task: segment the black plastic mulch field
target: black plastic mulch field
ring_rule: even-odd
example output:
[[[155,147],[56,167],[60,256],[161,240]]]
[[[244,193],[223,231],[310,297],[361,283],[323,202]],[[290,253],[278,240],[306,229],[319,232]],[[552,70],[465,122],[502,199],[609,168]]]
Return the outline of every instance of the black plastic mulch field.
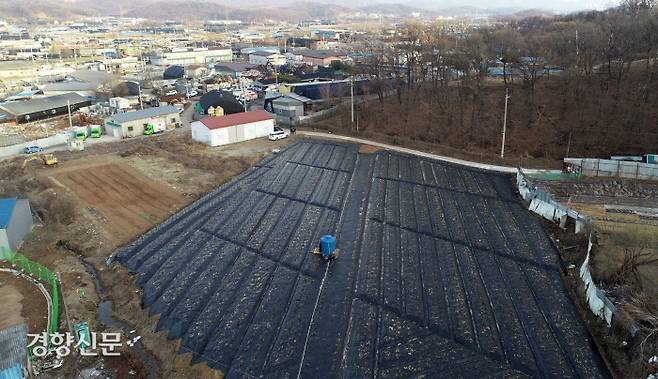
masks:
[[[169,338],[182,340],[181,352],[194,352],[194,362],[204,362],[231,377],[403,377],[423,375],[430,377],[599,377],[607,374],[560,279],[557,252],[537,219],[524,210],[514,194],[510,177],[385,151],[374,154],[359,154],[356,146],[306,139],[268,158],[159,225],[119,253],[118,260],[138,275],[138,284],[144,288],[144,303],[152,314],[160,314],[159,329],[169,331]],[[322,234],[336,234],[340,258],[329,265],[311,252]]]

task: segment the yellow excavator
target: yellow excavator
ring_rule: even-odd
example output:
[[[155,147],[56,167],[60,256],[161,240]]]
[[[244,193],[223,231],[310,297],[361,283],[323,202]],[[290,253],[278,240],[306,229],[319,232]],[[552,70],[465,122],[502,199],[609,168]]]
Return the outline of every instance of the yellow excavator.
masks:
[[[53,154],[47,153],[49,154],[33,155],[32,155],[25,159],[22,165],[22,168],[25,168],[28,162],[35,160],[41,160],[43,165],[47,166],[51,166],[55,165],[59,162],[58,161],[57,157]]]

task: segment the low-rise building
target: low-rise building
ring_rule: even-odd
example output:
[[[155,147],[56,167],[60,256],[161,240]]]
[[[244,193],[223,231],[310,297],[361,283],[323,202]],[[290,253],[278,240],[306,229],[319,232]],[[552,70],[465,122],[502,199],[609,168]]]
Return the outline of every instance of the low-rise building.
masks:
[[[257,65],[261,65],[266,66],[268,63],[275,66],[281,66],[286,64],[286,57],[279,53],[273,53],[265,51],[255,51],[249,55],[249,63]]]
[[[221,75],[227,75],[234,79],[235,79],[241,76],[256,76],[260,75],[260,72],[254,69],[257,65],[249,63],[235,62],[230,63],[221,63],[214,66],[215,73]]]
[[[282,96],[273,100],[272,101],[272,108],[278,120],[287,124],[292,124],[304,116],[304,102],[300,99],[295,98],[291,96]]]
[[[301,57],[301,60],[306,63],[313,66],[326,66],[330,65],[334,61],[342,61],[348,58],[346,54],[338,51],[332,50],[315,50],[303,49],[294,52],[292,55]]]
[[[214,62],[230,62],[232,59],[232,50],[229,48],[176,48],[169,51],[150,56],[150,60],[153,65],[161,66],[198,64],[203,65]]]
[[[230,144],[267,136],[274,132],[274,119],[269,113],[262,110],[239,113],[217,117],[209,117],[191,123],[192,138],[197,141],[213,146],[218,146]]]
[[[164,131],[166,129],[175,127],[181,125],[179,111],[176,107],[169,105],[164,106],[148,108],[141,110],[115,114],[105,119],[105,132],[109,135],[119,138],[128,138],[144,134],[146,128],[152,128],[154,132]]]
[[[31,210],[28,198],[14,198],[4,198],[0,199],[0,249],[5,248],[13,250],[17,250],[26,235],[31,231],[33,224]]]
[[[14,121],[16,123],[24,123],[53,117],[67,113],[69,106],[72,112],[92,104],[88,98],[81,96],[76,93],[67,93],[59,95],[46,97],[35,98],[31,100],[8,102],[0,104],[0,111],[7,115],[6,119]]]

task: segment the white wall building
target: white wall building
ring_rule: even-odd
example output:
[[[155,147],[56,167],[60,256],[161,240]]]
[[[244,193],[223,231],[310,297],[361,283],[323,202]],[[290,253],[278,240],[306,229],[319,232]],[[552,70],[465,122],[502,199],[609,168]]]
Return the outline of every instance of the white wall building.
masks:
[[[265,66],[269,63],[275,66],[281,66],[286,64],[286,57],[279,53],[273,53],[265,51],[255,51],[249,55],[249,64],[261,65]]]
[[[274,132],[274,119],[269,113],[263,110],[257,110],[248,112],[238,113],[217,117],[210,117],[197,121],[191,123],[192,137],[195,140],[213,146],[218,146],[230,144],[267,136]]]
[[[214,62],[228,62],[232,61],[232,50],[228,48],[177,48],[169,52],[164,52],[150,57],[150,60],[153,65],[161,66],[178,65],[192,65],[190,64],[205,65]]]

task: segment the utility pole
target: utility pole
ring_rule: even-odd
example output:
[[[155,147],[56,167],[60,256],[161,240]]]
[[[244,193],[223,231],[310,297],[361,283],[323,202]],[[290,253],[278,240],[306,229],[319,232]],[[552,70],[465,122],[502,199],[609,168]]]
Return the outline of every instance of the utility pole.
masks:
[[[355,113],[354,94],[354,78],[352,75],[350,78],[350,84],[351,104],[351,121],[353,125],[355,122]],[[358,132],[358,127],[357,130]]]
[[[504,113],[503,128],[502,135],[501,152],[500,157],[504,158],[505,143],[506,135],[506,127],[508,108],[508,100],[510,99],[509,92],[509,88],[506,88],[505,102]]]
[[[70,104],[70,100],[67,100],[67,105],[69,121],[69,126],[72,130],[72,120]]]
[[[240,75],[239,79],[241,86],[242,90],[242,94],[244,111],[247,112],[246,95],[243,79]]]
[[[278,90],[278,74],[277,70],[276,65],[273,64],[272,67],[273,65],[275,76],[275,84],[277,88],[277,92]]]
[[[142,95],[141,90],[141,86],[139,82],[137,82],[138,86],[138,93],[140,105],[141,110],[145,109],[143,108]]]

